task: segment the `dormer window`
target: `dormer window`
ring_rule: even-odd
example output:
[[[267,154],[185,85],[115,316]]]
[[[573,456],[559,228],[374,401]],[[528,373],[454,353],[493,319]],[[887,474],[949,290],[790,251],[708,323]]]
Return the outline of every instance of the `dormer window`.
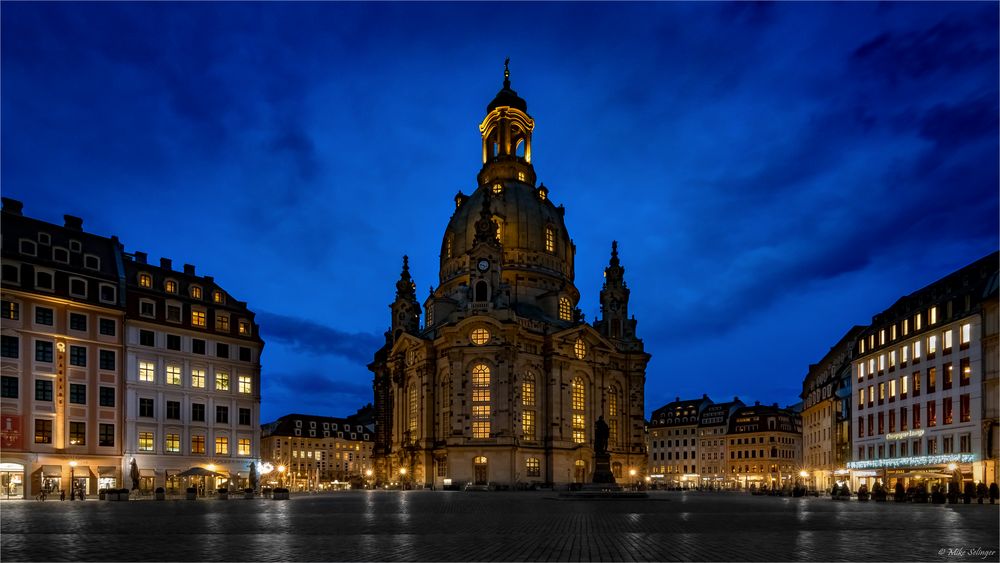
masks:
[[[250,325],[248,321],[241,319],[239,322],[239,334],[245,336],[250,335]]]
[[[82,245],[80,241],[75,240],[71,240],[69,243],[70,248],[71,252],[75,252],[78,253],[82,251]]]
[[[140,273],[138,277],[138,283],[140,287],[145,288],[152,288],[152,278],[150,274],[146,273]]]
[[[49,233],[39,232],[37,236],[38,242],[42,245],[46,245],[46,246],[51,244],[51,237]]]
[[[214,291],[213,292],[213,302],[215,303],[224,304],[225,302],[225,297],[223,293],[220,291],[216,290]]]
[[[69,252],[65,248],[59,247],[54,247],[52,251],[53,260],[58,263],[69,264]]]
[[[177,282],[173,280],[166,280],[164,283],[164,288],[167,293],[176,294],[178,290]]]
[[[36,256],[37,250],[37,246],[35,242],[30,240],[24,239],[20,239],[20,253],[30,256]]]
[[[195,299],[202,299],[202,287],[193,285],[189,289],[191,297]]]
[[[84,267],[89,269],[96,270],[100,270],[100,258],[97,256],[88,254],[84,256]]]
[[[503,188],[502,184],[498,183],[495,183],[492,188],[493,194],[498,195],[502,194]]]

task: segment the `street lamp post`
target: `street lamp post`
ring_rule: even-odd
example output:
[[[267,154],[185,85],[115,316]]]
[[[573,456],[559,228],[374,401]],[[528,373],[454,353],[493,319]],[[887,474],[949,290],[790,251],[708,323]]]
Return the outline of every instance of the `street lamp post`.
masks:
[[[405,467],[401,467],[399,470],[400,478],[400,485],[401,489],[405,489],[405,482],[407,471]]]
[[[630,469],[629,471],[630,479],[631,483],[630,484],[633,489],[635,488],[635,477],[637,473],[638,472],[634,469]]]
[[[285,465],[281,465],[278,467],[279,477],[279,482],[282,488],[285,486],[284,476],[286,469]]]
[[[73,460],[69,462],[70,468],[70,501],[74,501],[75,491],[75,468],[77,465],[77,461]]]

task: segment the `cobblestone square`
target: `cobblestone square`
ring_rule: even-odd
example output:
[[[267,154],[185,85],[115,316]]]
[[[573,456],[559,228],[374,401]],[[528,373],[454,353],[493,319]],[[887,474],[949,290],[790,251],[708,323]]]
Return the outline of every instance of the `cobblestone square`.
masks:
[[[0,504],[0,538],[3,561],[668,561],[997,561],[999,506],[836,502],[826,498],[757,497],[738,494],[686,492],[653,492],[647,500],[566,500],[551,492],[499,493],[493,492],[355,491],[334,494],[294,497],[289,501],[231,500],[99,502],[17,501]]]

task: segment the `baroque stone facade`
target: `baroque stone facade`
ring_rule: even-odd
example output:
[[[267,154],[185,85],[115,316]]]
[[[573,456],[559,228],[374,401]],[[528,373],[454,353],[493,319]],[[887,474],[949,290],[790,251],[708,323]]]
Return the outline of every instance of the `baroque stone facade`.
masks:
[[[420,325],[421,309],[405,258],[396,289],[391,328],[373,363],[376,417],[375,470],[378,483],[400,482],[405,486],[512,486],[589,482],[593,471],[593,425],[601,415],[610,426],[609,449],[613,466],[642,473],[646,458],[643,430],[645,368],[650,358],[636,334],[636,320],[628,315],[629,292],[614,242],[600,297],[602,315],[590,325],[577,308],[579,293],[574,284],[574,246],[564,223],[564,207],[554,205],[544,184],[535,186],[531,140],[534,121],[527,112],[527,103],[512,90],[506,69],[504,87],[489,105],[481,126],[483,164],[476,189],[469,196],[459,192],[441,246],[439,284],[424,301],[425,323]]]

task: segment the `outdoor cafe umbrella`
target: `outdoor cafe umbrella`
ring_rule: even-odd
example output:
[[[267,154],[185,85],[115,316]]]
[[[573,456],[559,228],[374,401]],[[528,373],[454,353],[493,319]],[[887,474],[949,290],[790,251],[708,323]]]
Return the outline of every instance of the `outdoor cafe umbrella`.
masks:
[[[179,477],[203,477],[202,485],[206,486],[205,478],[212,476],[213,477],[222,477],[225,475],[200,467],[193,467],[178,474]]]
[[[140,472],[136,462],[135,458],[132,458],[131,463],[130,473],[130,477],[132,482],[132,490],[139,489],[140,476]]]
[[[250,461],[249,480],[249,487],[254,490],[256,490],[258,485],[258,476],[256,467],[256,463]]]

